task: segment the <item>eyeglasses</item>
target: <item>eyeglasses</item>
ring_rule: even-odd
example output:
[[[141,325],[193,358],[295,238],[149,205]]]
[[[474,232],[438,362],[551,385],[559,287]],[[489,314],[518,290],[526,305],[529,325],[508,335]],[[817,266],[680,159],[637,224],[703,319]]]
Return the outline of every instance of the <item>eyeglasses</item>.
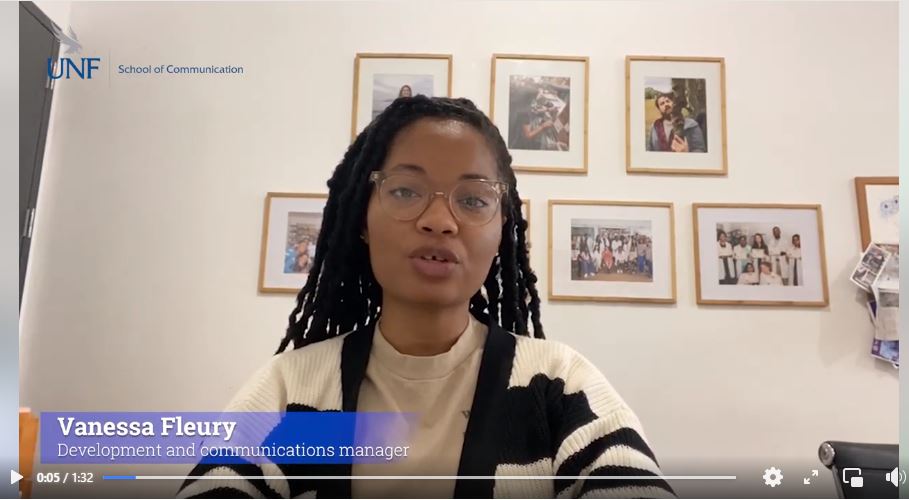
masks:
[[[480,179],[460,181],[449,193],[433,191],[425,180],[415,176],[403,174],[389,174],[379,171],[373,171],[368,179],[377,186],[379,201],[384,211],[393,218],[400,221],[410,221],[420,217],[436,196],[446,197],[451,211],[458,222],[474,226],[481,226],[490,222],[498,211],[502,195],[508,191],[508,185],[504,182]]]

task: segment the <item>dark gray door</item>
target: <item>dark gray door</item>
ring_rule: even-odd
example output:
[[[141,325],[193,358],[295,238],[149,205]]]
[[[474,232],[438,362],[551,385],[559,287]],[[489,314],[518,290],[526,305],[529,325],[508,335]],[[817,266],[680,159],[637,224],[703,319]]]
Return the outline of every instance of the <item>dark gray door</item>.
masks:
[[[60,44],[54,35],[52,21],[31,2],[19,2],[19,17],[19,176],[19,232],[20,236],[19,285],[19,302],[21,307],[22,294],[28,262],[32,232],[53,91],[53,87],[47,71],[48,59],[55,60]]]

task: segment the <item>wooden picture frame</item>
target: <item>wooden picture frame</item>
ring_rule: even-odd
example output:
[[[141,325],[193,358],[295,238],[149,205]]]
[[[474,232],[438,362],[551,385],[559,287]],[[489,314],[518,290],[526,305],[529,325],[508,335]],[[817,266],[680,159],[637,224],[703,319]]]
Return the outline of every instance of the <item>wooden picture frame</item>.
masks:
[[[871,242],[888,245],[899,244],[899,215],[898,196],[899,176],[889,176],[887,177],[856,177],[854,181],[858,211],[862,250],[866,249]],[[895,218],[894,227],[888,227],[886,239],[880,234],[872,234],[872,226],[878,226],[879,222],[872,222],[870,215],[871,211],[868,205],[869,201],[869,189],[873,186],[897,186],[896,192],[897,202],[894,207],[896,211],[892,213],[892,209],[887,211]],[[874,196],[879,194],[888,195],[881,193],[875,193],[871,195],[879,205],[880,210],[884,210],[881,206],[881,196]],[[883,239],[887,241],[874,241]]]
[[[298,293],[307,280],[308,272],[299,272],[288,267],[290,254],[298,250],[291,247],[289,242],[296,231],[316,234],[307,236],[307,252],[309,259],[314,258],[314,247],[321,224],[321,216],[328,198],[328,194],[268,192],[265,199],[259,267],[258,290],[262,293]],[[295,266],[300,260],[295,256],[292,260]],[[292,216],[300,218],[292,221]]]
[[[791,307],[825,307],[829,305],[829,294],[822,211],[820,204],[780,204],[766,203],[744,204],[722,203],[692,203],[692,210],[697,304],[706,305],[734,305]],[[719,256],[717,247],[721,232],[729,235],[731,248],[737,248],[730,240],[738,240],[744,236],[747,250],[743,250],[742,267],[737,260],[738,250],[734,250],[732,261],[736,271],[736,282],[730,282],[729,278],[721,277],[716,263],[727,266],[729,257]],[[780,265],[781,283],[761,282],[762,276],[758,274],[756,283],[749,282],[741,276],[748,273],[748,265],[755,269],[769,263],[772,275]],[[790,242],[785,270],[780,263],[774,264],[774,259],[782,259],[780,254],[774,258],[773,230],[781,228],[779,241],[782,246],[788,238]],[[799,236],[798,261],[803,264],[800,272],[794,257],[795,236]],[[752,248],[758,246],[756,235],[760,235],[765,248],[759,256]],[[758,284],[780,285],[776,286],[726,286],[731,285],[754,285]],[[781,295],[782,299],[773,298],[774,293]],[[714,266],[715,275],[709,270],[709,266]],[[782,276],[789,272],[790,276],[784,280]],[[800,284],[795,276],[803,276]],[[804,231],[813,227],[814,231]]]
[[[429,83],[433,96],[452,97],[452,76],[453,58],[451,54],[405,53],[357,53],[354,60],[354,71],[351,128],[351,141],[355,140],[357,135],[372,119],[379,107],[385,108],[377,102],[376,78],[386,77],[388,85],[405,83],[407,87],[417,87],[410,80],[414,78],[421,78],[421,87],[425,87],[427,75],[433,77]],[[381,64],[387,65],[388,74],[376,74]],[[381,91],[383,103],[394,96]],[[371,82],[361,81],[361,77],[371,77]],[[412,93],[422,93],[419,88],[411,88]],[[365,116],[366,111],[371,111],[373,115]],[[372,91],[365,95],[367,89]],[[445,75],[439,75],[444,71]]]
[[[625,146],[626,172],[630,174],[650,174],[724,176],[728,175],[725,64],[723,57],[692,57],[628,55],[625,59]],[[658,92],[657,96],[677,97],[685,102],[689,115],[679,117],[679,127],[686,132],[685,147],[703,146],[688,153],[679,153],[662,147],[672,147],[669,143],[675,134],[671,131],[665,142],[651,142],[656,129],[654,120],[660,113],[649,96],[649,92]],[[688,144],[690,130],[696,130],[704,140]],[[716,124],[720,123],[718,132]]]
[[[589,75],[589,58],[585,56],[566,56],[511,54],[493,54],[491,62],[490,85],[490,119],[498,126],[513,158],[513,169],[517,172],[568,174],[586,174],[588,169]],[[535,132],[525,131],[525,127],[515,121],[524,119],[538,121]],[[583,105],[582,115],[578,117],[578,101]],[[527,129],[534,126],[528,122]]]
[[[669,202],[586,200],[548,200],[548,299],[554,301],[599,302],[623,302],[661,304],[674,304],[677,299],[674,205]],[[593,260],[594,273],[585,273],[580,264],[582,248],[577,248],[580,259],[575,259],[574,245],[578,238],[586,239],[593,238],[594,250],[587,247],[592,257],[598,254],[601,260],[600,266]],[[635,246],[645,243],[644,266],[638,260],[636,247],[633,259],[628,259],[632,239]]]

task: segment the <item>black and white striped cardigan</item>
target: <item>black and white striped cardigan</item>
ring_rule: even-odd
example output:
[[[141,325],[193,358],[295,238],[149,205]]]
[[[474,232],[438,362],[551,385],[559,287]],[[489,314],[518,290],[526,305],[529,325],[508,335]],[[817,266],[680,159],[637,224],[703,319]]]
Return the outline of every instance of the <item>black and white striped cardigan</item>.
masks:
[[[655,458],[644,437],[639,420],[597,369],[581,355],[562,343],[514,335],[492,324],[485,345],[459,465],[454,497],[488,498],[673,497],[672,489],[662,478]],[[356,411],[359,389],[369,357],[374,329],[367,328],[277,355],[250,380],[229,405],[228,411],[272,412],[277,411]],[[351,464],[248,464],[238,465],[198,464],[189,475],[271,476],[265,479],[186,479],[177,496],[198,498],[247,497],[259,498],[332,497],[351,497],[351,479],[288,479],[284,476],[351,476]],[[513,479],[504,476],[566,476],[546,479]],[[487,476],[482,479],[469,479],[462,476]]]

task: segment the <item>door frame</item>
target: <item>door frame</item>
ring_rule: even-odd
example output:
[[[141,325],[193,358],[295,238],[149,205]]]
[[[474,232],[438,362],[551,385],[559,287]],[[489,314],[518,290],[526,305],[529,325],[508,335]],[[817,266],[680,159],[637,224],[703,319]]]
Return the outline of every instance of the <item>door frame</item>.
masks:
[[[45,85],[46,91],[35,149],[35,158],[28,193],[24,212],[22,208],[22,200],[20,200],[19,235],[19,263],[20,267],[19,292],[19,308],[21,309],[24,288],[27,271],[39,190],[43,167],[47,137],[53,100],[54,87],[53,81],[48,78]],[[20,17],[24,13],[30,15],[47,30],[54,39],[51,52],[51,57],[59,57],[60,41],[56,33],[60,29],[34,2],[28,1],[18,2],[20,9]],[[20,183],[23,182],[23,171],[20,163]]]

